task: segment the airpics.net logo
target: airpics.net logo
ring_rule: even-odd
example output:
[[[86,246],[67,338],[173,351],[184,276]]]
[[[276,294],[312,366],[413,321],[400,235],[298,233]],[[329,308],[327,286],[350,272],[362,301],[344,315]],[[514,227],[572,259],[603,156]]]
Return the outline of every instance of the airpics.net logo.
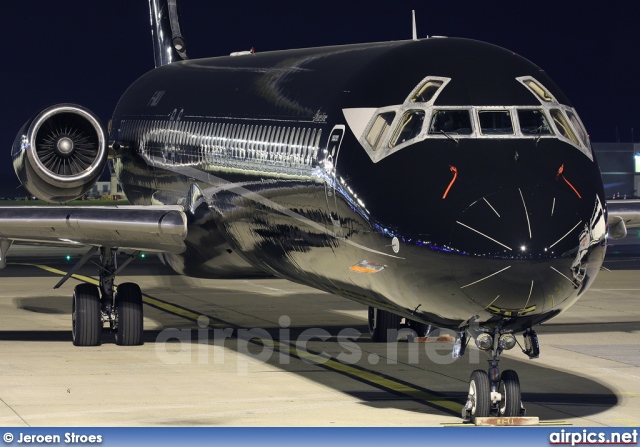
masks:
[[[279,327],[271,330],[260,328],[226,328],[212,327],[209,317],[201,316],[197,319],[198,330],[170,328],[162,330],[156,338],[155,345],[156,354],[161,361],[167,364],[210,364],[221,365],[229,362],[230,356],[237,364],[237,372],[247,374],[250,362],[275,363],[281,365],[288,365],[293,357],[308,363],[321,365],[334,361],[348,365],[365,364],[374,365],[385,363],[391,365],[401,363],[418,365],[425,356],[433,363],[443,365],[450,364],[458,360],[451,355],[457,335],[454,331],[439,329],[437,335],[430,334],[428,342],[414,343],[410,342],[417,334],[410,329],[391,330],[389,338],[394,341],[385,343],[382,351],[379,344],[371,344],[369,336],[354,328],[344,328],[334,335],[324,328],[309,328],[302,330],[291,330],[291,318],[283,314],[279,319]],[[479,350],[469,350],[466,360],[471,364],[480,364]],[[329,341],[333,342],[330,349],[321,343]],[[332,354],[324,351],[322,346],[332,350]],[[229,350],[234,351],[239,355],[232,355]]]
[[[573,446],[580,445],[638,445],[638,437],[637,430],[613,432],[608,433],[599,431],[592,431],[585,429],[578,431],[562,430],[559,432],[554,432],[549,435],[549,444],[554,445],[569,445]]]

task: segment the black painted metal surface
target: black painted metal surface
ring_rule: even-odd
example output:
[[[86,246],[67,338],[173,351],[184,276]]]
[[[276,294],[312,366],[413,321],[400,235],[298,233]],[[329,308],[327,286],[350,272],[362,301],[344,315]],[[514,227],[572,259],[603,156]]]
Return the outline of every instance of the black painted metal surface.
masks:
[[[310,49],[179,62],[160,67],[137,80],[122,97],[114,114],[110,138],[117,155],[114,164],[128,198],[135,204],[184,204],[190,218],[186,252],[167,258],[179,273],[216,278],[272,274],[443,327],[455,328],[478,315],[479,322],[518,331],[552,317],[574,303],[593,280],[604,258],[606,213],[602,182],[596,161],[562,138],[464,138],[446,134],[424,138],[374,162],[346,121],[344,109],[376,109],[406,103],[407,97],[426,76],[449,78],[432,107],[537,107],[542,102],[516,78],[530,75],[546,87],[560,105],[570,107],[568,100],[540,68],[507,50],[479,42],[460,39],[431,39]]]

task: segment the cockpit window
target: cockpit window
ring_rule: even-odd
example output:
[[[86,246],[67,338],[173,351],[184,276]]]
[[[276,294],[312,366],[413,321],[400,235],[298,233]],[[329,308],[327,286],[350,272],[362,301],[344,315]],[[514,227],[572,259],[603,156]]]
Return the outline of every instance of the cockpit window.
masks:
[[[420,134],[426,113],[422,110],[411,110],[406,112],[405,112],[399,125],[390,142],[389,147],[393,148],[395,146],[411,140]]]
[[[478,115],[482,135],[511,135],[514,133],[510,113],[508,110],[493,111],[479,110]]]
[[[580,147],[580,143],[578,139],[571,128],[571,127],[563,115],[561,110],[557,109],[551,109],[550,111],[552,118],[559,133],[573,142],[576,146]]]
[[[429,75],[418,82],[401,103],[396,103],[375,108],[370,107],[343,109],[343,113],[353,132],[371,159],[375,163],[404,148],[426,140],[441,140],[447,138],[458,144],[462,140],[480,139],[485,143],[490,140],[528,139],[534,141],[536,148],[541,139],[545,139],[544,146],[551,140],[560,140],[575,147],[593,161],[589,137],[575,110],[571,106],[559,103],[550,91],[530,75],[515,77],[516,81],[530,93],[517,104],[501,103],[479,104],[450,102],[454,95],[440,102],[440,93],[447,89],[452,78]]]
[[[554,98],[548,90],[538,82],[532,78],[528,78],[521,81],[534,93],[544,102],[554,102]]]
[[[471,135],[472,131],[471,120],[469,110],[434,110],[429,130],[429,134],[446,134]]]
[[[577,115],[570,110],[566,110],[567,116],[577,134],[579,138],[583,143],[584,147],[589,148],[590,144],[589,137],[581,121]]]
[[[552,135],[553,133],[543,111],[542,110],[520,109],[517,112],[520,125],[520,129],[523,135],[528,136]]]
[[[374,150],[378,150],[382,145],[396,114],[395,112],[385,112],[387,113],[382,113],[377,116],[370,130],[367,135],[366,139],[373,149]]]
[[[434,95],[443,84],[443,81],[439,80],[428,80],[422,85],[410,99],[410,103],[421,102],[428,102],[432,99]]]

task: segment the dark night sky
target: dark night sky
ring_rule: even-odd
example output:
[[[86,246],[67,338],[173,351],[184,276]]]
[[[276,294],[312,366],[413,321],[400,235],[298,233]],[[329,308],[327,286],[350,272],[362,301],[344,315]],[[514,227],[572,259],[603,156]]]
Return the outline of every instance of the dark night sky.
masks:
[[[522,55],[546,70],[576,107],[594,141],[616,141],[616,126],[620,141],[631,142],[631,127],[635,128],[635,140],[640,142],[640,83],[638,76],[640,61],[640,3],[636,0],[583,1],[539,0],[535,1],[495,0],[299,1],[225,1],[181,0],[183,31],[191,58],[221,55],[254,47],[258,51],[377,41],[409,39],[411,10],[416,9],[419,37],[434,35],[472,38],[497,44]],[[10,152],[14,138],[26,120],[45,106],[59,102],[75,102],[93,110],[106,123],[119,97],[131,82],[154,67],[147,0],[22,0],[3,3],[3,38],[5,55],[1,73],[3,114],[0,124],[0,136],[4,142],[5,162],[0,164],[0,193],[7,196],[18,184],[11,167]]]

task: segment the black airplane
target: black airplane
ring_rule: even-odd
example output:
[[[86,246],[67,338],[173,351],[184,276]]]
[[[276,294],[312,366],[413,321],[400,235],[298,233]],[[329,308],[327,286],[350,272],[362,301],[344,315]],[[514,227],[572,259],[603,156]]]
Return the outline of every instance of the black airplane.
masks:
[[[514,347],[517,333],[524,333],[525,353],[533,359],[540,353],[534,327],[558,315],[578,300],[593,282],[603,262],[606,247],[607,211],[600,171],[585,128],[565,95],[539,67],[511,51],[484,42],[454,38],[434,38],[258,53],[194,60],[189,60],[175,0],[150,0],[156,68],[135,81],[123,94],[105,130],[93,112],[73,104],[60,104],[45,108],[26,123],[15,140],[12,153],[16,174],[30,193],[49,202],[63,204],[88,192],[101,174],[108,160],[132,206],[104,207],[4,207],[0,214],[1,264],[13,240],[84,245],[90,249],[70,274],[95,254],[100,253],[100,286],[79,283],[73,294],[73,344],[80,346],[98,345],[104,324],[114,330],[118,345],[142,344],[142,293],[135,283],[120,284],[115,291],[117,250],[154,251],[179,274],[210,278],[276,276],[369,305],[369,328],[374,342],[394,341],[400,322],[423,334],[429,326],[451,329],[458,335],[452,355],[460,357],[471,338],[489,356],[489,369],[473,371],[463,417],[473,419],[490,415],[513,416],[524,414],[516,371],[499,371],[501,352]]]

